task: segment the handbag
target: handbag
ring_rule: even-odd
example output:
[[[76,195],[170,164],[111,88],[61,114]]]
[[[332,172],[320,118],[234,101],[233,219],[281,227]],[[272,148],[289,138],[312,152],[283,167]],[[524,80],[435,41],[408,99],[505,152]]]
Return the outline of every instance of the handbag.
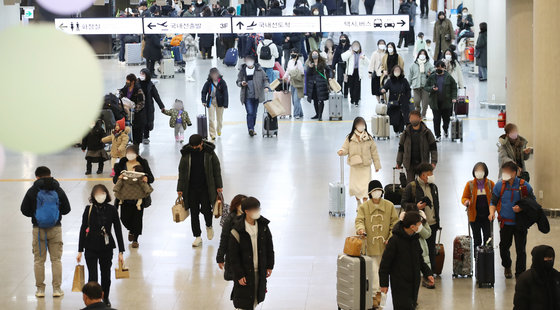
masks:
[[[130,278],[130,275],[128,267],[124,267],[124,263],[120,261],[119,260],[119,264],[117,268],[115,268],[115,278],[117,279],[121,279]]]
[[[184,202],[182,196],[180,196],[176,199],[175,204],[172,208],[172,215],[174,222],[179,223],[185,220],[189,215],[189,210],[185,209],[184,204]]]
[[[82,292],[82,289],[85,284],[85,274],[84,265],[78,265],[80,264],[76,265],[73,280],[72,292]]]
[[[390,101],[388,103],[388,107],[392,107],[399,106],[401,94],[399,94],[397,100],[395,101],[396,100]]]
[[[277,79],[273,81],[269,84],[269,88],[274,91],[281,83],[279,80],[280,79]]]
[[[346,238],[343,253],[347,255],[356,257],[360,256],[362,252],[363,243],[363,237],[359,236],[351,236]]]
[[[329,85],[332,91],[336,93],[340,92],[342,89],[342,88],[338,82],[334,79],[330,79],[329,81]]]
[[[215,218],[220,218],[223,214],[223,208],[224,202],[223,204],[224,199],[222,193],[218,193],[216,201],[214,205],[213,214]]]

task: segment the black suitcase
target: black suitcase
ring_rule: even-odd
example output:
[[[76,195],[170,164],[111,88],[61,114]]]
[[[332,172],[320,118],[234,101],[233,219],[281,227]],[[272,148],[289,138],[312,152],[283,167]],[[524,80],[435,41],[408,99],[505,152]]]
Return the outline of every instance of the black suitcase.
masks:
[[[393,183],[391,184],[386,185],[384,189],[384,197],[385,199],[390,201],[395,205],[401,205],[403,187],[401,187],[401,184],[397,184],[396,181],[396,172],[401,170],[394,167],[393,168]]]
[[[265,111],[265,113],[263,123],[263,131],[262,133],[263,137],[271,137],[278,136],[278,118],[276,117],[272,117],[269,113]]]
[[[475,255],[476,270],[475,275],[479,288],[493,288],[495,280],[494,259],[493,236],[493,232],[492,235],[484,245],[477,247]],[[493,223],[492,221],[491,226],[492,231],[493,231]]]
[[[223,60],[225,58],[226,52],[227,51],[220,37],[221,36],[217,36],[215,42],[216,40],[216,50],[217,56],[218,58]]]
[[[198,134],[199,134],[204,138],[202,139],[207,139],[208,137],[208,125],[206,109],[205,107],[205,113],[203,116],[202,114],[197,116],[197,128]]]
[[[463,143],[463,120],[458,118],[457,116],[454,116],[452,120],[451,121],[451,140],[454,141],[458,140]]]

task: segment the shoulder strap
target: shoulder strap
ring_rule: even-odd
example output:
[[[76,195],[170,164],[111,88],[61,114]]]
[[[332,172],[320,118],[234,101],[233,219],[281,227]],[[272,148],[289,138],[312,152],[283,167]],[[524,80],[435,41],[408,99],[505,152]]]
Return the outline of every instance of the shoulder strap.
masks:
[[[231,235],[235,238],[238,243],[240,242],[240,236],[238,232],[234,229],[231,230]]]
[[[520,179],[520,192],[521,198],[529,197],[528,196],[528,189],[524,179]]]
[[[415,202],[416,202],[416,189],[417,185],[416,182],[418,181],[414,180],[411,184],[412,190],[412,197]]]

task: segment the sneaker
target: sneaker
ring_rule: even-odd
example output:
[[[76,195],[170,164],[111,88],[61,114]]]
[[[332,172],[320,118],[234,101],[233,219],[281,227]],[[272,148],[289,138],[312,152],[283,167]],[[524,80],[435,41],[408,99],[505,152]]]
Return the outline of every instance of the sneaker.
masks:
[[[505,268],[504,273],[505,278],[507,279],[511,279],[513,276],[511,269],[512,268]]]
[[[145,144],[149,144],[150,142],[151,141],[147,138],[146,138],[142,140],[142,143]]]
[[[211,136],[211,140],[216,140],[216,137],[215,136]]]
[[[208,227],[206,228],[207,232],[207,236],[208,240],[212,240],[214,236],[214,232],[212,227]]]
[[[436,142],[441,142],[441,136],[437,136],[439,137],[436,137]]]
[[[54,289],[53,292],[53,297],[60,297],[64,296],[64,293],[62,289],[58,288],[59,289]]]
[[[193,243],[192,242],[192,247],[200,247],[202,245],[202,241],[201,237],[196,237]]]
[[[139,243],[137,241],[133,241],[131,247],[134,248],[138,248],[139,247]]]
[[[39,298],[44,298],[45,296],[45,289],[43,288],[38,288],[35,294],[36,297]]]
[[[96,173],[96,174],[101,175],[99,174],[103,174],[103,170],[98,169]]]
[[[221,131],[218,131],[217,134],[219,136],[221,136]]]
[[[112,177],[116,176],[115,175],[115,171],[113,168],[112,171],[110,175]]]
[[[104,298],[103,303],[105,303],[106,307],[110,308],[111,306],[111,304],[108,298],[106,299],[105,300]]]
[[[249,135],[252,137],[256,135],[255,131],[253,130],[249,130]]]
[[[91,170],[86,170],[85,175],[91,175],[92,171],[91,173]]]

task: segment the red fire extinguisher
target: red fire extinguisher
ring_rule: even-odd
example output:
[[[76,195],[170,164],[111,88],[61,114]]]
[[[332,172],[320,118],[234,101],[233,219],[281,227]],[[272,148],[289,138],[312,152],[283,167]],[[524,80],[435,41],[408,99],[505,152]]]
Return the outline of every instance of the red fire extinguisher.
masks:
[[[498,127],[500,128],[504,128],[506,124],[506,112],[503,110],[502,109],[498,115]]]

